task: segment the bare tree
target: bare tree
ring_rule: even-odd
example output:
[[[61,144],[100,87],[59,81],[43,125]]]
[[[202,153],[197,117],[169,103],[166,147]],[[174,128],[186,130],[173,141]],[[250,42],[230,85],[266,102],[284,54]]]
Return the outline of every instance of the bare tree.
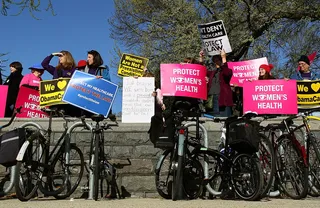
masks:
[[[28,10],[30,14],[33,18],[38,19],[35,15],[36,14],[33,13],[43,11],[41,10],[45,9],[45,11],[49,11],[55,16],[53,7],[52,0],[1,0],[2,4],[1,9],[1,13],[2,15],[7,16],[8,14],[8,10],[13,7],[18,7],[19,10],[18,13],[14,14],[15,15],[20,15],[24,10]],[[43,2],[46,1],[45,6],[44,8],[43,5],[44,5]]]

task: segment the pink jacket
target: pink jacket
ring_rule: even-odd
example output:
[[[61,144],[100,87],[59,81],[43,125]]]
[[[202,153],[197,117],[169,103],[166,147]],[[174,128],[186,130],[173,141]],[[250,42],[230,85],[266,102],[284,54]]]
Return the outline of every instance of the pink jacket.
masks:
[[[36,76],[32,73],[25,75],[21,81],[20,84],[20,88],[23,85],[27,85],[36,87],[40,87],[40,81],[42,81],[42,79],[43,78],[39,77]]]

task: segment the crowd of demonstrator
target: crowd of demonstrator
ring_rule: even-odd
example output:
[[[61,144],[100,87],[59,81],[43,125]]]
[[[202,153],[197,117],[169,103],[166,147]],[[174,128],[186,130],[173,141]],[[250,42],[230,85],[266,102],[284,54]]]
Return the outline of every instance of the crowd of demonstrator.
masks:
[[[102,78],[110,81],[109,67],[105,65],[101,56],[98,51],[92,50],[87,52],[87,60],[80,60],[77,65],[71,53],[67,51],[62,51],[57,53],[53,53],[46,57],[40,64],[36,64],[30,67],[31,72],[23,76],[22,73],[23,68],[21,62],[13,62],[9,65],[11,73],[3,83],[3,85],[8,85],[8,90],[5,113],[5,117],[10,117],[13,111],[20,86],[26,86],[31,88],[38,89],[41,77],[45,70],[51,74],[53,79],[62,78],[70,78],[75,70],[80,70],[90,74],[94,75],[98,78]],[[208,95],[207,100],[203,102],[206,112],[215,116],[220,116],[227,117],[233,114],[238,115],[242,115],[243,97],[242,88],[238,86],[231,86],[230,82],[232,75],[232,71],[228,66],[226,53],[222,50],[220,55],[211,56],[211,67],[207,66],[207,75],[206,79],[207,83]],[[320,79],[320,74],[310,70],[310,61],[308,56],[302,55],[298,61],[299,70],[290,78],[297,80],[311,80]],[[161,94],[160,78],[156,77],[155,90],[153,94],[156,100],[155,108],[156,114],[160,115],[166,108],[166,103]],[[259,80],[276,79],[271,73],[273,67],[272,63],[268,65],[264,64],[259,67]],[[81,110],[75,110],[76,107],[69,105],[61,105],[60,107],[64,109],[69,116],[79,116],[83,115],[90,116],[91,113]],[[191,58],[185,58],[182,63],[188,63],[206,65],[204,61],[204,54],[201,50],[199,60]],[[198,99],[193,99],[181,97],[175,97],[175,101],[185,99],[193,103],[197,103]],[[56,56],[59,58],[57,66],[50,65],[51,59]],[[155,76],[151,73],[146,71],[143,76],[146,77]]]
[[[107,65],[103,65],[104,62],[100,54],[95,50],[91,50],[87,52],[87,60],[80,60],[77,65],[71,53],[63,50],[57,53],[53,53],[48,56],[44,58],[41,64],[36,64],[30,67],[29,66],[30,72],[23,76],[22,74],[23,68],[22,64],[17,61],[10,63],[10,74],[5,81],[0,83],[8,86],[8,91],[7,95],[5,113],[5,117],[11,117],[14,109],[18,93],[21,86],[24,86],[35,89],[39,89],[39,85],[42,80],[41,76],[42,76],[45,70],[52,75],[52,79],[63,78],[70,78],[76,70],[80,70],[90,74],[94,75],[98,78],[102,78],[110,81],[109,69]],[[73,116],[79,116],[83,115],[90,116],[91,113],[79,109],[75,110],[76,107],[69,105],[61,105],[55,107],[63,108],[68,115]],[[57,66],[50,65],[50,63],[54,56],[59,58]]]

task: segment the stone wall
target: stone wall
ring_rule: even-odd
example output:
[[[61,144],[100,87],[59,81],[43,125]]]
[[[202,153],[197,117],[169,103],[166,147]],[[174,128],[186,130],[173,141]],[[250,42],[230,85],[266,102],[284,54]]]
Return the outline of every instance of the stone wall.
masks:
[[[149,141],[147,132],[149,128],[149,124],[124,124],[120,122],[118,127],[113,127],[113,130],[109,130],[105,132],[105,151],[111,159],[110,161],[113,162],[127,163],[126,159],[128,158],[132,161],[132,166],[127,166],[122,169],[118,170],[118,178],[117,180],[119,187],[123,186],[130,194],[138,196],[144,196],[148,197],[153,196],[157,196],[156,192],[155,183],[154,171],[157,160],[163,150],[154,148],[152,143]],[[72,136],[71,141],[77,144],[77,145],[82,151],[85,157],[85,161],[89,161],[90,137],[91,139],[90,132],[77,129]],[[216,148],[220,140],[220,134],[221,125],[211,122],[206,122],[205,125],[208,130],[209,142],[209,146]],[[63,120],[58,118],[54,119],[52,128],[54,132],[52,137],[56,139],[61,135],[63,128]],[[82,193],[81,193],[87,183],[86,171],[77,191],[73,195],[73,197],[80,197]],[[17,119],[7,130],[17,127],[30,120],[26,119]],[[44,119],[35,119],[32,121],[39,123],[43,128],[47,128],[48,120]],[[0,126],[9,121],[8,119],[0,119]],[[0,175],[3,175],[5,169],[0,167]],[[319,128],[319,123],[313,123],[315,128]],[[282,118],[278,118],[277,120],[268,122],[279,122]],[[86,121],[93,124],[93,122],[89,120]],[[51,144],[54,144],[54,139]]]

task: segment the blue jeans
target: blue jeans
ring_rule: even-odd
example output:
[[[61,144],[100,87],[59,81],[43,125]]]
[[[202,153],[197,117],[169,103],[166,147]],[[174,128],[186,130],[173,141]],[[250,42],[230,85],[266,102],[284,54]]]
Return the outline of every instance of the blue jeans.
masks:
[[[212,96],[213,98],[213,102],[212,100],[213,104],[213,115],[216,116],[220,114],[219,109],[219,95],[214,95]]]
[[[230,106],[223,106],[225,107],[220,107],[220,116],[223,117],[230,117],[232,114],[232,107]]]

